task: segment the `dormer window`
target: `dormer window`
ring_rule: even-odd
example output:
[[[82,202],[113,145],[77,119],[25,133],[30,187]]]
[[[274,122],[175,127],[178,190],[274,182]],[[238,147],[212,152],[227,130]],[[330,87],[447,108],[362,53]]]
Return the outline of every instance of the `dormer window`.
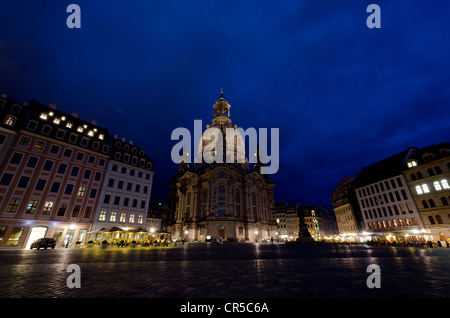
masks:
[[[46,113],[41,113],[40,118],[44,120],[47,120],[48,116]]]
[[[53,112],[49,112],[49,116],[53,116],[55,114]]]
[[[90,130],[88,133],[88,136],[92,137],[93,135],[94,137],[94,131]]]
[[[100,134],[98,138],[101,140],[105,139],[104,138],[104,135],[102,134]]]
[[[54,118],[53,123],[58,124],[60,124],[60,118]]]
[[[84,129],[82,128],[84,127],[79,126],[81,127],[78,127],[77,131],[81,133],[82,133]]]
[[[13,126],[15,124],[16,120],[16,118],[12,116],[7,116],[5,121],[4,123],[9,126]]]
[[[407,164],[408,168],[411,168],[417,166],[417,162],[413,160],[414,161],[409,161]]]
[[[67,122],[66,127],[68,128],[72,128],[73,124],[71,122]]]

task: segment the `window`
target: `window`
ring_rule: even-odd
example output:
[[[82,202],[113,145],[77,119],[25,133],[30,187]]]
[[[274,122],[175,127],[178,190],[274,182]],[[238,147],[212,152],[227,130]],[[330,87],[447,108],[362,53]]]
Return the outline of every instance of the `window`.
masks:
[[[143,200],[141,202],[141,208],[144,209],[145,209],[146,202],[147,201]]]
[[[427,168],[427,171],[429,175],[430,176],[434,176],[435,175],[433,169],[429,168],[428,170]]]
[[[35,212],[39,201],[37,200],[30,200],[26,209],[25,213],[30,214],[34,214]]]
[[[101,210],[103,211],[100,212],[99,219],[97,220],[101,221],[105,221],[106,219],[106,211]],[[114,214],[116,213],[114,212],[113,212]]]
[[[442,190],[441,183],[440,185],[439,181],[436,181],[433,183],[435,190],[440,191],[438,190]]]
[[[446,179],[442,179],[444,180],[441,180],[441,184],[443,189],[449,189],[450,187],[447,180]]]
[[[17,210],[18,206],[20,202],[20,198],[12,198],[10,201],[6,210],[6,212],[15,213]]]
[[[46,160],[44,166],[43,165],[43,170],[47,171],[51,171],[52,167],[53,167],[54,161],[48,160]]]
[[[137,207],[138,200],[137,199],[133,199],[132,206],[133,207]]]
[[[95,163],[95,157],[93,156],[89,156],[88,159],[88,163],[93,164]]]
[[[135,221],[135,215],[134,214],[130,214],[129,221],[129,223],[134,223]]]
[[[130,191],[132,190],[132,183],[128,182],[127,185],[127,190]]]
[[[121,213],[120,218],[120,222],[122,222],[122,223],[126,222],[126,213]]]
[[[112,178],[110,178],[108,182],[108,187],[113,187],[114,185],[114,179]]]
[[[432,216],[428,216],[428,217],[430,224],[435,224],[434,218]]]
[[[105,164],[105,159],[99,159],[99,161],[98,165],[100,166],[104,166]]]
[[[84,197],[84,196],[86,192],[86,187],[82,186],[80,186],[77,194],[79,196]]]
[[[124,206],[128,206],[129,204],[129,198],[124,198],[123,206],[124,204]]]
[[[13,153],[12,157],[11,155],[10,163],[13,164],[14,164],[18,165],[20,162],[23,156],[23,154],[19,153]]]
[[[419,185],[415,187],[417,195],[418,194],[423,194],[423,192],[421,186],[420,187]]]
[[[84,154],[80,152],[78,152],[76,156],[76,160],[81,160],[79,161],[83,160],[84,156]]]
[[[44,179],[39,179],[36,184],[35,189],[36,190],[40,190],[41,192],[44,188],[46,184],[46,180]]]
[[[93,188],[94,189],[91,189],[90,193],[89,198],[94,198],[96,197],[97,189]]]
[[[148,186],[144,186],[143,189],[143,193],[146,194],[148,193]]]
[[[89,179],[91,175],[91,170],[87,169],[86,169],[83,176],[84,179]]]
[[[57,193],[59,190],[61,183],[59,182],[53,182],[52,186],[51,187],[50,192],[52,192]]]
[[[16,118],[12,116],[7,116],[5,121],[4,123],[9,126],[13,126],[15,124]]]
[[[225,202],[218,202],[218,216],[225,216]]]
[[[218,200],[220,201],[224,201],[225,199],[225,187],[223,186],[219,186],[218,191]]]
[[[45,144],[45,142],[41,141],[37,141],[34,147],[34,148],[38,150],[42,150],[44,148]]]
[[[65,149],[63,155],[63,156],[67,157],[71,157],[72,155],[72,150],[70,149]]]
[[[119,205],[120,203],[120,196],[115,196],[114,203],[115,205]]]
[[[110,219],[109,221],[112,222],[116,222],[116,217],[117,213],[115,212],[111,212]]]
[[[67,164],[61,163],[58,168],[57,173],[62,174],[64,174],[66,172]]]
[[[23,136],[20,140],[18,144],[22,146],[28,146],[31,140],[30,138]]]
[[[4,185],[8,186],[11,182],[13,177],[13,175],[14,174],[4,173],[1,180],[0,181],[0,185]]]
[[[436,215],[436,220],[438,224],[443,224],[442,220],[440,216],[441,215]]]
[[[138,184],[136,184],[135,188],[135,192],[139,193],[140,191],[140,185]]]
[[[59,151],[60,147],[56,145],[52,145],[50,149],[50,153],[57,154]]]
[[[109,194],[105,194],[104,201],[105,204],[109,204],[110,200],[110,195]]]
[[[70,175],[74,177],[78,176],[79,170],[80,168],[75,166],[73,167],[72,168],[71,173]]]
[[[100,181],[101,179],[101,175],[103,175],[99,172],[96,172],[94,178],[95,181]]]
[[[441,201],[443,206],[445,206],[449,205],[447,199],[445,197],[441,197]]]
[[[45,202],[45,203],[44,207],[42,211],[42,215],[49,215],[53,206],[53,202],[52,201],[49,201]]]
[[[425,193],[429,193],[430,191],[427,184],[423,184],[422,187],[423,192]]]
[[[25,176],[21,176],[17,185],[17,187],[22,188],[26,188],[30,179],[30,177]]]
[[[143,224],[143,215],[141,214],[139,214],[138,219],[138,224]]]
[[[240,205],[236,205],[236,217],[239,218],[241,217],[241,212]]]
[[[236,203],[240,203],[240,190],[238,189],[236,189]]]
[[[73,184],[67,184],[65,189],[64,194],[71,195],[73,190],[74,186]]]
[[[442,174],[442,171],[440,167],[438,166],[436,166],[435,169],[436,174]]]
[[[430,207],[435,207],[435,204],[433,200],[432,199],[429,199],[429,202],[428,200]]]
[[[113,166],[112,164],[112,171],[114,171],[114,172],[118,170],[118,166],[114,164]]]
[[[72,213],[72,217],[78,217],[79,215],[79,214],[81,207],[80,205],[75,205],[73,210]]]
[[[82,217],[86,218],[90,218],[92,211],[92,206],[87,206],[85,210],[84,216]]]
[[[57,214],[57,216],[64,216],[67,209],[67,203],[61,203],[61,204],[58,209]]]

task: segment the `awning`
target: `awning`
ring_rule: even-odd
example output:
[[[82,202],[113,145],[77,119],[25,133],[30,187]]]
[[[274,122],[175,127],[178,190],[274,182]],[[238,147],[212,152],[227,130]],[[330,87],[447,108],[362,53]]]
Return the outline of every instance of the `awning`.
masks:
[[[108,229],[103,229],[98,232],[125,232],[125,230],[121,228],[117,227],[112,227]]]

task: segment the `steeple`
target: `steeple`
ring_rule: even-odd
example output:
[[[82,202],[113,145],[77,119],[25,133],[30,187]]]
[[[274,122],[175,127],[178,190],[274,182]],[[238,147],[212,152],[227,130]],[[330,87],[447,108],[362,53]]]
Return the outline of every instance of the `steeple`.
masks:
[[[231,125],[230,112],[230,107],[231,107],[227,100],[223,95],[223,89],[221,89],[221,93],[220,97],[215,101],[217,102],[213,105],[214,111],[214,116],[212,121],[213,125],[217,123],[221,126],[226,123]]]

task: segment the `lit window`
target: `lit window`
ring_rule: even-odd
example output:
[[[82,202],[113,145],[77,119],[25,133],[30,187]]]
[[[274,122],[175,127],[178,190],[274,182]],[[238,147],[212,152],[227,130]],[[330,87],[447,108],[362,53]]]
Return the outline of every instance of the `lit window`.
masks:
[[[106,211],[102,211],[100,212],[99,221],[105,221],[106,219]]]
[[[88,133],[88,136],[92,137],[93,135],[94,137],[94,133],[91,129]]]
[[[53,207],[53,202],[51,201],[47,201],[44,206],[42,214],[45,215],[49,215],[52,207]]]
[[[15,118],[11,116],[7,116],[6,121],[5,119],[5,124],[9,126],[13,126],[15,122]]]
[[[81,127],[78,127],[77,131],[79,132],[83,132],[84,128],[83,130],[83,127],[79,126]]]
[[[450,187],[447,180],[445,179],[441,181],[442,187],[444,189],[449,189]]]
[[[79,196],[83,197],[84,196],[86,191],[86,187],[81,186],[80,188],[79,186],[78,195]]]
[[[439,182],[437,181],[436,181],[433,183],[435,190],[442,190],[442,188]]]
[[[45,144],[45,142],[39,141],[37,141],[34,147],[36,149],[40,150],[44,148]]]
[[[138,217],[138,224],[143,224],[143,216],[141,213]]]
[[[65,121],[66,117],[64,116],[62,116],[61,119],[63,121]]]
[[[423,192],[421,186],[419,186],[419,185],[415,187],[417,194],[423,194]]]
[[[116,222],[116,214],[118,213],[114,212],[111,212],[110,218],[110,222]]]
[[[73,125],[71,122],[67,122],[66,127],[68,128],[72,128],[72,124]]]
[[[430,191],[427,184],[423,184],[422,187],[423,192],[425,193],[429,193]]]
[[[135,219],[135,215],[133,214],[131,214],[129,219],[129,223],[134,223]]]
[[[58,124],[60,124],[60,118],[54,118],[53,123]]]
[[[55,114],[53,112],[49,112],[49,116],[53,116]]]
[[[44,120],[47,120],[48,116],[46,113],[41,113],[40,118]]]
[[[104,135],[102,134],[100,134],[98,138],[102,140],[104,139]]]
[[[119,221],[124,223],[126,220],[126,213],[121,213],[120,219],[121,220]]]

